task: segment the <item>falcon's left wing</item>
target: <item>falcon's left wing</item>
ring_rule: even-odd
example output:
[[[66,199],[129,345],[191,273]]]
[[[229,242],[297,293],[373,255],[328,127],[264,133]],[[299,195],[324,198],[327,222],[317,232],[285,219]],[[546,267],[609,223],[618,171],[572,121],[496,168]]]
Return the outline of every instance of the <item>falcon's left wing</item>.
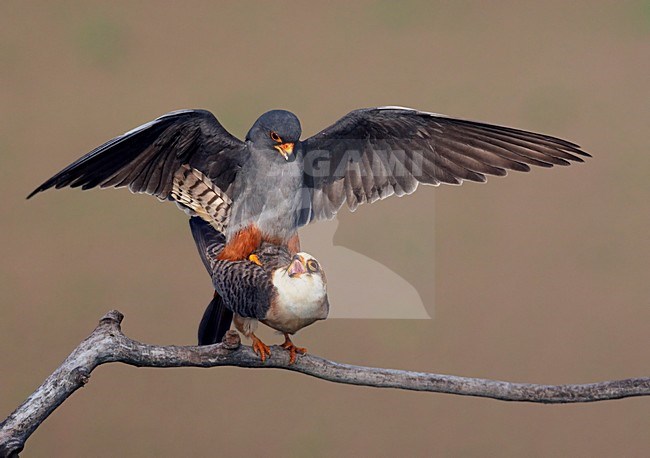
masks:
[[[507,170],[530,171],[529,165],[548,167],[584,161],[580,156],[590,156],[577,145],[558,138],[511,128],[458,119],[401,107],[381,107],[356,110],[348,114],[326,129],[302,142],[301,149],[305,165],[304,181],[308,199],[300,219],[301,224],[320,219],[331,219],[345,202],[353,212],[359,204],[374,202],[394,194],[400,196],[414,192],[418,184],[437,185],[441,183],[459,184],[464,180],[484,182],[487,175],[505,175]]]

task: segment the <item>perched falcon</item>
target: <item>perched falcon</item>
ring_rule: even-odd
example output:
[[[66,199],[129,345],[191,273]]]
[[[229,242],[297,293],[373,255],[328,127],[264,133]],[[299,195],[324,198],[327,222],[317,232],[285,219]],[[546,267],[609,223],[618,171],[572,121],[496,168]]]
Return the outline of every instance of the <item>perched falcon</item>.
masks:
[[[53,187],[128,187],[132,192],[152,194],[162,200],[173,200],[189,214],[199,216],[225,235],[227,243],[218,256],[224,260],[242,260],[248,257],[265,242],[285,246],[294,254],[300,250],[297,229],[308,222],[332,218],[346,202],[351,211],[361,204],[383,199],[394,194],[400,196],[414,192],[418,185],[460,184],[464,180],[486,182],[486,175],[504,176],[508,170],[529,171],[530,165],[548,167],[583,161],[582,156],[590,156],[574,143],[550,136],[400,107],[356,109],[315,135],[301,141],[301,125],[295,114],[282,110],[269,111],[256,120],[243,142],[228,133],[211,113],[203,110],[182,110],[169,113],[106,142],[67,167],[33,191],[30,196]],[[215,310],[214,318],[224,326],[228,317]]]
[[[221,329],[213,315],[223,316],[217,309],[223,307],[230,313],[237,329],[253,341],[253,348],[263,361],[270,355],[270,349],[254,334],[259,321],[284,334],[285,340],[282,346],[290,352],[290,363],[295,362],[297,353],[305,354],[306,349],[295,346],[289,336],[318,320],[326,319],[329,309],[325,274],[317,260],[307,253],[292,254],[284,247],[265,242],[254,252],[261,265],[252,262],[220,260],[219,255],[226,245],[226,237],[203,220],[193,216],[190,220],[191,230],[200,255],[210,275],[217,294],[207,309],[199,329],[199,344],[211,344],[219,341],[230,325],[230,319],[220,321]]]

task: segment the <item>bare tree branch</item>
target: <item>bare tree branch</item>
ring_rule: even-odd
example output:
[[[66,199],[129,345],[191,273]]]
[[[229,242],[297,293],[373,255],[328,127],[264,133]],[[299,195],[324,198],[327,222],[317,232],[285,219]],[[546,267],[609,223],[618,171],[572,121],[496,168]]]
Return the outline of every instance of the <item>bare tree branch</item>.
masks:
[[[278,368],[302,373],[337,383],[483,397],[507,401],[521,401],[541,403],[565,403],[592,402],[650,395],[650,377],[574,385],[549,385],[527,384],[398,370],[357,366],[333,362],[313,355],[300,356],[294,365],[289,364],[288,353],[276,346],[271,358],[263,363],[249,346],[241,346],[238,333],[229,331],[221,344],[209,346],[152,346],[135,341],[123,335],[120,325],[124,315],[114,310],[105,314],[92,334],[82,342],[27,400],[0,424],[0,456],[18,456],[28,438],[49,415],[75,391],[86,384],[92,371],[99,365],[111,362],[119,362],[139,367],[199,367],[232,366],[255,368]]]

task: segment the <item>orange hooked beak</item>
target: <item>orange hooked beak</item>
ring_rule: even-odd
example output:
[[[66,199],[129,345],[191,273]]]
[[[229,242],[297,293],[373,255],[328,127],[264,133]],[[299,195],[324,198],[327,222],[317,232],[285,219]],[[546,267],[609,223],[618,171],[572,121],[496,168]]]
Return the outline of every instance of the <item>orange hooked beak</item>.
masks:
[[[293,154],[294,143],[282,143],[282,144],[274,146],[275,150],[276,148],[280,154],[287,160],[289,159],[289,155]]]

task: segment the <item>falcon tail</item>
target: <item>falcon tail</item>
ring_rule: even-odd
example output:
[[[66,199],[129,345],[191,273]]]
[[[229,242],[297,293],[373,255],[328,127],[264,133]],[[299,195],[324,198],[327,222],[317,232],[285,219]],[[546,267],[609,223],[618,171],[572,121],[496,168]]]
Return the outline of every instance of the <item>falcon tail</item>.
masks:
[[[223,300],[215,291],[212,301],[208,305],[201,320],[198,331],[198,345],[209,345],[220,342],[225,334],[230,328],[233,316],[233,313],[225,307]],[[190,219],[190,226],[194,240],[201,258],[209,274],[212,275],[212,264],[217,258],[225,243],[225,236],[216,230],[210,224],[198,217],[194,217]]]
[[[226,308],[220,296],[215,292],[213,299],[208,305],[201,320],[198,331],[198,345],[209,345],[221,342],[225,334],[230,328],[233,316],[233,313]]]

